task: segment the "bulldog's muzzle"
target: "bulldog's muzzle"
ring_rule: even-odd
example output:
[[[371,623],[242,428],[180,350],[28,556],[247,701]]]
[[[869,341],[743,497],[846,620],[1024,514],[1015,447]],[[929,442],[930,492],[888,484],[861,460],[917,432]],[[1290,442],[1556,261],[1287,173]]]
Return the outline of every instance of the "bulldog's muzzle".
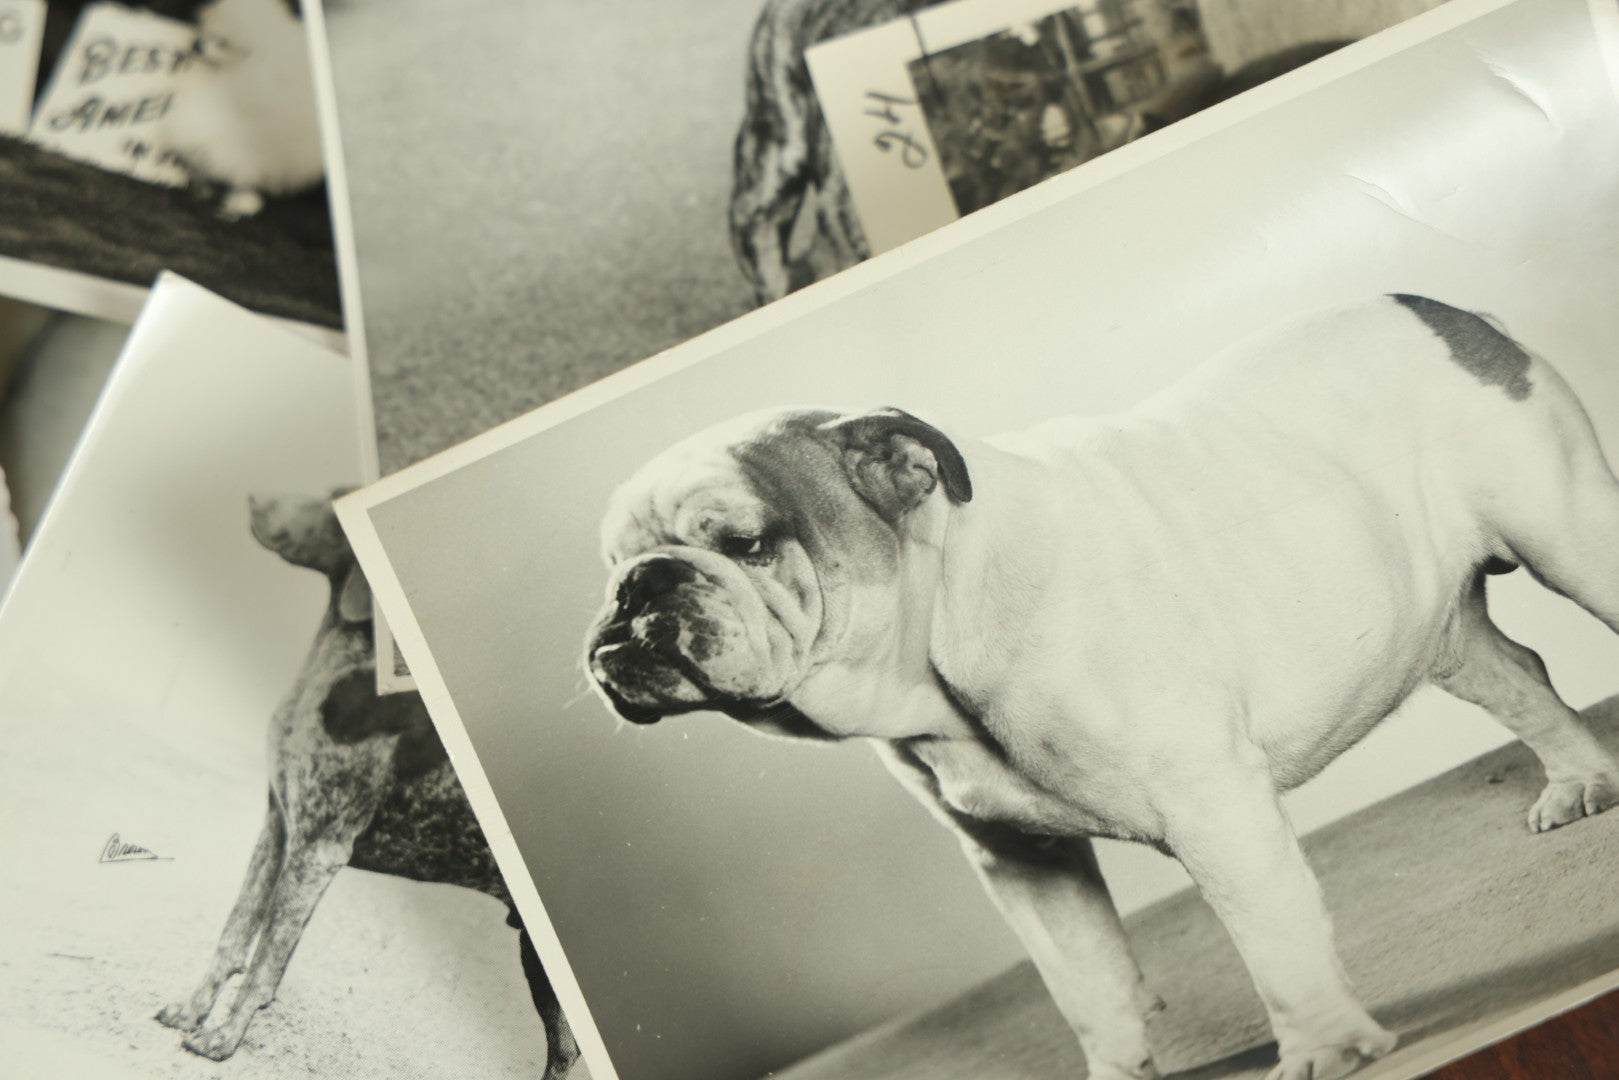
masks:
[[[616,712],[631,723],[650,724],[669,714],[705,707],[717,697],[691,653],[701,649],[701,611],[695,589],[704,580],[700,570],[684,559],[668,554],[650,554],[634,561],[619,575],[613,597],[590,634],[586,660],[587,670]]]

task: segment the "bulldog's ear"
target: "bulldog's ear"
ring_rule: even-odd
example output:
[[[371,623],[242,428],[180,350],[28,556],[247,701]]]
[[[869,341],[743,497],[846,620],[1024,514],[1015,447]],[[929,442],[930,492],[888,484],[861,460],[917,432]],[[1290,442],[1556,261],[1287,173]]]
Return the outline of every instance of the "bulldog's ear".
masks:
[[[372,620],[372,595],[367,580],[357,563],[348,572],[339,591],[338,608],[340,617],[347,623],[360,623]]]
[[[853,489],[888,520],[893,521],[921,504],[942,481],[947,496],[956,503],[969,502],[973,493],[966,464],[958,448],[942,431],[910,414],[891,407],[829,422],[821,426],[844,440],[843,461]]]

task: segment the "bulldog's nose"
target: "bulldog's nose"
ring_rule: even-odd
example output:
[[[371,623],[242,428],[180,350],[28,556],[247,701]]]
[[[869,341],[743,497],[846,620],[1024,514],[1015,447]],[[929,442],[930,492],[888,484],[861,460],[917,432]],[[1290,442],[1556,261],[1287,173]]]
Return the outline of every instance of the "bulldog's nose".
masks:
[[[621,611],[633,612],[642,610],[654,601],[697,579],[697,571],[691,564],[674,556],[652,555],[643,558],[628,569],[619,584],[617,592],[617,603]]]

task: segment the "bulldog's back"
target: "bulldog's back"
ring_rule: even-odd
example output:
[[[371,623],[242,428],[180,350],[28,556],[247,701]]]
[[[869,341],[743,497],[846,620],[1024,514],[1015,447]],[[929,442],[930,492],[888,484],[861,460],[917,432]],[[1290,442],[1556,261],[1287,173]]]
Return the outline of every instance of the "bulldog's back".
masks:
[[[1300,782],[1362,734],[1423,678],[1444,647],[1446,626],[1465,584],[1490,557],[1508,557],[1489,512],[1502,490],[1532,490],[1559,468],[1559,432],[1586,424],[1582,410],[1556,373],[1482,318],[1420,297],[1383,297],[1290,321],[1232,346],[1165,393],[1125,416],[1057,421],[990,442],[1018,459],[1065,476],[1062,498],[1045,506],[1042,534],[1070,537],[1050,571],[1087,598],[1082,613],[1049,612],[1062,626],[1053,634],[1081,642],[1079,670],[1104,671],[1121,715],[1151,711],[1133,697],[1161,693],[1165,671],[1142,657],[1177,656],[1175,684],[1210,678],[1241,697],[1285,784]],[[994,485],[978,484],[987,501]]]
[[[1393,294],[1304,315],[1263,330],[1217,353],[1164,392],[1121,416],[1063,418],[989,441],[1003,450],[1105,484],[1107,474],[1117,474],[1161,515],[1180,520],[1179,534],[1218,532],[1254,517],[1266,507],[1358,491],[1397,501],[1420,496],[1431,504],[1448,489],[1469,502],[1479,482],[1526,452],[1524,444],[1544,443],[1547,431],[1584,414],[1556,373],[1485,318],[1426,298]]]

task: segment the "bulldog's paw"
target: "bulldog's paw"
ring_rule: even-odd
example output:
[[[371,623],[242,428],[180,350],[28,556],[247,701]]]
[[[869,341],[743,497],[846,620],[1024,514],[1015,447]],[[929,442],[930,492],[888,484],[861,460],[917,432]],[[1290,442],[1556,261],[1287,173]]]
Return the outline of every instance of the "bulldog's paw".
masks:
[[[200,1056],[216,1061],[222,1061],[233,1055],[240,1043],[243,1032],[232,1032],[228,1026],[221,1025],[213,1027],[202,1028],[183,1040],[183,1044],[186,1049]]]
[[[1372,1022],[1368,1029],[1340,1042],[1284,1054],[1278,1064],[1267,1076],[1267,1080],[1337,1080],[1352,1073],[1366,1063],[1389,1053],[1397,1044],[1397,1036]]]
[[[184,1031],[192,1031],[201,1024],[203,1017],[192,1009],[189,1002],[176,1002],[166,1006],[157,1013],[155,1018],[165,1026]]]
[[[1162,1002],[1142,985],[1138,984],[1135,1003],[1140,1010],[1141,1020],[1132,1022],[1126,1017],[1119,1017],[1117,1023],[1104,1031],[1079,1038],[1087,1063],[1087,1075],[1093,1080],[1158,1080],[1161,1076],[1152,1058],[1148,1042],[1145,1021],[1152,1011],[1150,1005],[1155,1002],[1162,1009]]]
[[[1595,815],[1619,803],[1619,785],[1606,775],[1599,774],[1591,778],[1549,782],[1540,796],[1528,813],[1527,821],[1530,831],[1537,833],[1546,832],[1585,817]]]
[[[1093,1063],[1087,1061],[1087,1077],[1091,1080],[1160,1080],[1161,1074],[1149,1056],[1133,1066],[1120,1066],[1103,1061]]]

